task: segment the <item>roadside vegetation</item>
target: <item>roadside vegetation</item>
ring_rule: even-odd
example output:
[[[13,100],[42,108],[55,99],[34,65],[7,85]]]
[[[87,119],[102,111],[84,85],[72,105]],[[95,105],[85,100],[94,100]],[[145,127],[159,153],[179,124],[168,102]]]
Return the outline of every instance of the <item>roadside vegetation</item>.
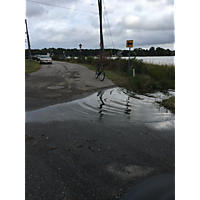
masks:
[[[162,106],[168,109],[174,114],[175,114],[175,97],[170,97],[169,99],[165,99],[161,102],[156,102],[160,104],[160,106]]]
[[[151,63],[146,63],[141,60],[137,60],[136,58],[130,60],[130,68],[127,72],[128,66],[128,60],[122,59],[119,57],[114,60],[109,57],[105,57],[102,63],[105,63],[104,69],[107,78],[114,82],[116,85],[121,86],[138,93],[144,93],[158,91],[171,89],[175,89],[175,69],[174,65],[159,65]],[[100,59],[93,59],[95,58],[90,56],[86,58],[83,56],[81,56],[76,59],[72,58],[65,60],[68,62],[81,64],[95,71],[98,67],[98,63],[100,63]],[[133,69],[135,69],[135,77],[133,77]]]
[[[25,59],[25,73],[31,73],[36,71],[40,69],[41,67],[40,63],[34,60],[30,61],[28,60],[30,59]]]

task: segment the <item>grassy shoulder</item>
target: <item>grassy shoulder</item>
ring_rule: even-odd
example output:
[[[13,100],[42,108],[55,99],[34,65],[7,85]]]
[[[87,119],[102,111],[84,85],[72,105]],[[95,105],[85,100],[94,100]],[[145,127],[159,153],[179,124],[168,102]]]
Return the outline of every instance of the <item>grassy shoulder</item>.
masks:
[[[170,97],[169,99],[165,99],[161,102],[156,102],[160,104],[160,106],[162,106],[168,109],[174,114],[175,114],[175,97]]]
[[[41,69],[41,67],[40,63],[37,63],[39,62],[32,60],[30,63],[29,59],[25,59],[25,73],[31,73],[36,71],[40,69]]]

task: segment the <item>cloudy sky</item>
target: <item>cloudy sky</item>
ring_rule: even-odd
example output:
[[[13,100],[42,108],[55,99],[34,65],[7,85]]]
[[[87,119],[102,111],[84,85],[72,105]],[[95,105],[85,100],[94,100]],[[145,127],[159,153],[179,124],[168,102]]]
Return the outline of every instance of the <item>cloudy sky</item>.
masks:
[[[98,7],[98,0],[25,0],[25,17],[28,23],[28,27],[32,49],[52,48],[51,47],[57,48],[59,47],[66,48],[79,48],[79,44],[81,43],[83,49],[90,49],[99,48],[100,38]],[[134,48],[142,48],[149,49],[151,46],[174,50],[175,35],[174,18],[174,1],[172,0],[102,0],[103,14],[103,31],[105,48],[113,48],[126,49],[126,40],[130,39],[134,40]]]

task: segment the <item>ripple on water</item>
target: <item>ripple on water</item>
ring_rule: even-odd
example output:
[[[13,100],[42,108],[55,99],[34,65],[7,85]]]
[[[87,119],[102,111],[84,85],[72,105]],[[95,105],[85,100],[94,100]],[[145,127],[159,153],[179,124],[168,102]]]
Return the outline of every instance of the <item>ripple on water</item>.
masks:
[[[85,98],[66,103],[58,104],[34,111],[28,112],[26,114],[26,122],[41,122],[60,121],[64,121],[72,119],[84,120],[87,119],[100,119],[105,121],[110,120],[121,121],[123,120],[136,123],[146,123],[157,122],[170,121],[175,119],[174,115],[170,111],[166,112],[166,110],[158,105],[155,101],[161,101],[161,100],[175,95],[174,91],[170,91],[169,93],[163,93],[159,92],[154,94],[140,95],[134,93],[126,90],[125,88],[115,88],[104,90],[97,92]]]

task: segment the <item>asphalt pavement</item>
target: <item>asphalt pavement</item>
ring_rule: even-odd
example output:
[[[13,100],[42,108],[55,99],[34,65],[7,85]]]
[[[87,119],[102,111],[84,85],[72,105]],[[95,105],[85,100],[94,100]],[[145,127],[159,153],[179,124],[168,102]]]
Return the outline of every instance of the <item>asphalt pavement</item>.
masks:
[[[106,78],[104,81],[99,81],[101,80],[95,78],[95,72],[85,67],[80,65],[62,62],[53,61],[53,64],[44,64],[41,69],[33,73],[27,74],[25,76],[25,86],[26,110],[33,110],[55,104],[73,100],[77,99],[81,97],[84,97],[98,90],[98,89],[114,87],[116,85]]]
[[[175,174],[175,116],[171,113],[162,108],[158,108],[154,103],[154,98],[150,97],[142,96],[136,98],[124,92],[123,88],[116,88],[111,81],[106,79],[102,82],[95,78],[94,72],[82,66],[78,65],[54,61],[52,65],[42,65],[42,69],[32,74],[26,75],[26,98],[25,149],[25,163],[26,183],[25,194],[26,199],[60,199],[73,200],[84,199],[91,200],[96,199],[101,200],[122,199],[138,184],[152,177],[159,175]],[[153,188],[156,194],[156,188]]]

